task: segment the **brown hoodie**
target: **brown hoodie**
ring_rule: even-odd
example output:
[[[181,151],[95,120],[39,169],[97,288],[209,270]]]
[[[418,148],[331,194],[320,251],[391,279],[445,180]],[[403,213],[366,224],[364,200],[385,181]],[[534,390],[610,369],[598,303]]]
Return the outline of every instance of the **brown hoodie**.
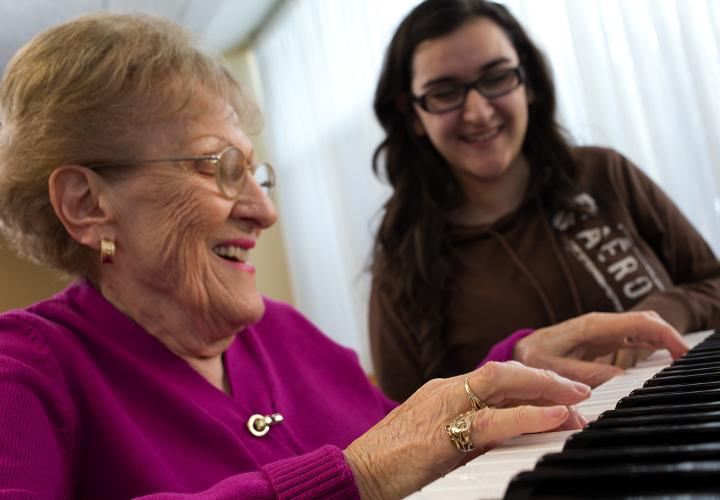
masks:
[[[442,359],[436,376],[447,376],[472,370],[493,345],[520,328],[539,328],[591,311],[655,310],[682,333],[720,326],[720,262],[703,239],[672,202],[649,178],[625,158],[612,150],[586,147],[576,149],[578,200],[595,213],[581,216],[568,212],[547,210],[536,196],[530,196],[519,209],[488,226],[452,228],[452,293],[449,300],[451,320],[443,334],[443,349],[437,353]],[[381,387],[389,397],[402,401],[426,381],[415,341],[408,330],[384,313],[374,290],[371,295],[369,320],[371,347],[377,377]]]

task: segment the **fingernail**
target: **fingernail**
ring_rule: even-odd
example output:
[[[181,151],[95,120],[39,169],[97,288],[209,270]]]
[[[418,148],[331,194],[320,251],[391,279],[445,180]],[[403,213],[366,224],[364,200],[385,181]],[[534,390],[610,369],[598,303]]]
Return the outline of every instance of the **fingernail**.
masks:
[[[544,409],[545,413],[548,417],[554,418],[558,418],[567,415],[568,411],[566,407],[562,406],[555,406],[549,407]]]
[[[575,381],[573,381],[574,389],[575,387],[576,391],[584,395],[586,395],[590,393],[591,392],[591,388],[587,385],[583,383]]]

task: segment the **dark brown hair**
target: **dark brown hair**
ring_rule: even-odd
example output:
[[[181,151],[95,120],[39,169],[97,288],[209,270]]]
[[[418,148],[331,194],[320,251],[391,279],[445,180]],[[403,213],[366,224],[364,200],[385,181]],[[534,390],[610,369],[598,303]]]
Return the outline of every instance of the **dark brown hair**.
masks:
[[[556,95],[550,69],[544,57],[517,21],[503,5],[483,0],[426,0],[409,13],[396,30],[386,53],[374,100],[375,113],[386,134],[373,156],[373,171],[380,177],[383,171],[394,192],[384,206],[385,212],[376,236],[373,254],[373,287],[383,318],[394,318],[393,323],[407,325],[420,348],[421,362],[427,378],[444,375],[436,371],[445,351],[442,332],[447,326],[448,297],[452,288],[449,257],[448,213],[457,207],[462,197],[446,161],[436,150],[427,137],[417,135],[413,129],[414,111],[411,100],[412,60],[416,47],[424,41],[448,35],[470,20],[479,17],[489,18],[501,28],[513,44],[527,77],[526,82],[534,97],[529,107],[529,122],[522,150],[531,167],[531,189],[538,189],[547,206],[572,208],[574,163],[568,138],[556,120]],[[552,191],[541,187],[553,185]]]

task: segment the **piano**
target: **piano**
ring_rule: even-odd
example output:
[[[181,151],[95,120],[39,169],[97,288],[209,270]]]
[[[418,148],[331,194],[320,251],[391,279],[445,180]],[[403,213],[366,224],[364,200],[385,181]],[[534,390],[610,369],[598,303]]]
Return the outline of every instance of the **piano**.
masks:
[[[409,496],[411,500],[456,500],[540,498],[720,498],[720,329],[713,331],[697,332],[684,336],[692,349],[679,360],[673,361],[666,350],[660,350],[624,373],[595,388],[591,397],[576,406],[589,423],[584,429],[523,435],[510,439]]]

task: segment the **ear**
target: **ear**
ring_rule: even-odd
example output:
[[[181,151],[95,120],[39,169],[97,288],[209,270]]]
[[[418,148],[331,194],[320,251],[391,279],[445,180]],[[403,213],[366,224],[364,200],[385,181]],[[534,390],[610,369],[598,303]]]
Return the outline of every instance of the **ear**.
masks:
[[[95,249],[99,249],[101,238],[115,239],[113,223],[114,219],[108,202],[105,190],[106,185],[98,175],[86,167],[75,165],[63,165],[53,171],[49,179],[49,193],[51,203],[56,214],[72,238],[82,244]]]

